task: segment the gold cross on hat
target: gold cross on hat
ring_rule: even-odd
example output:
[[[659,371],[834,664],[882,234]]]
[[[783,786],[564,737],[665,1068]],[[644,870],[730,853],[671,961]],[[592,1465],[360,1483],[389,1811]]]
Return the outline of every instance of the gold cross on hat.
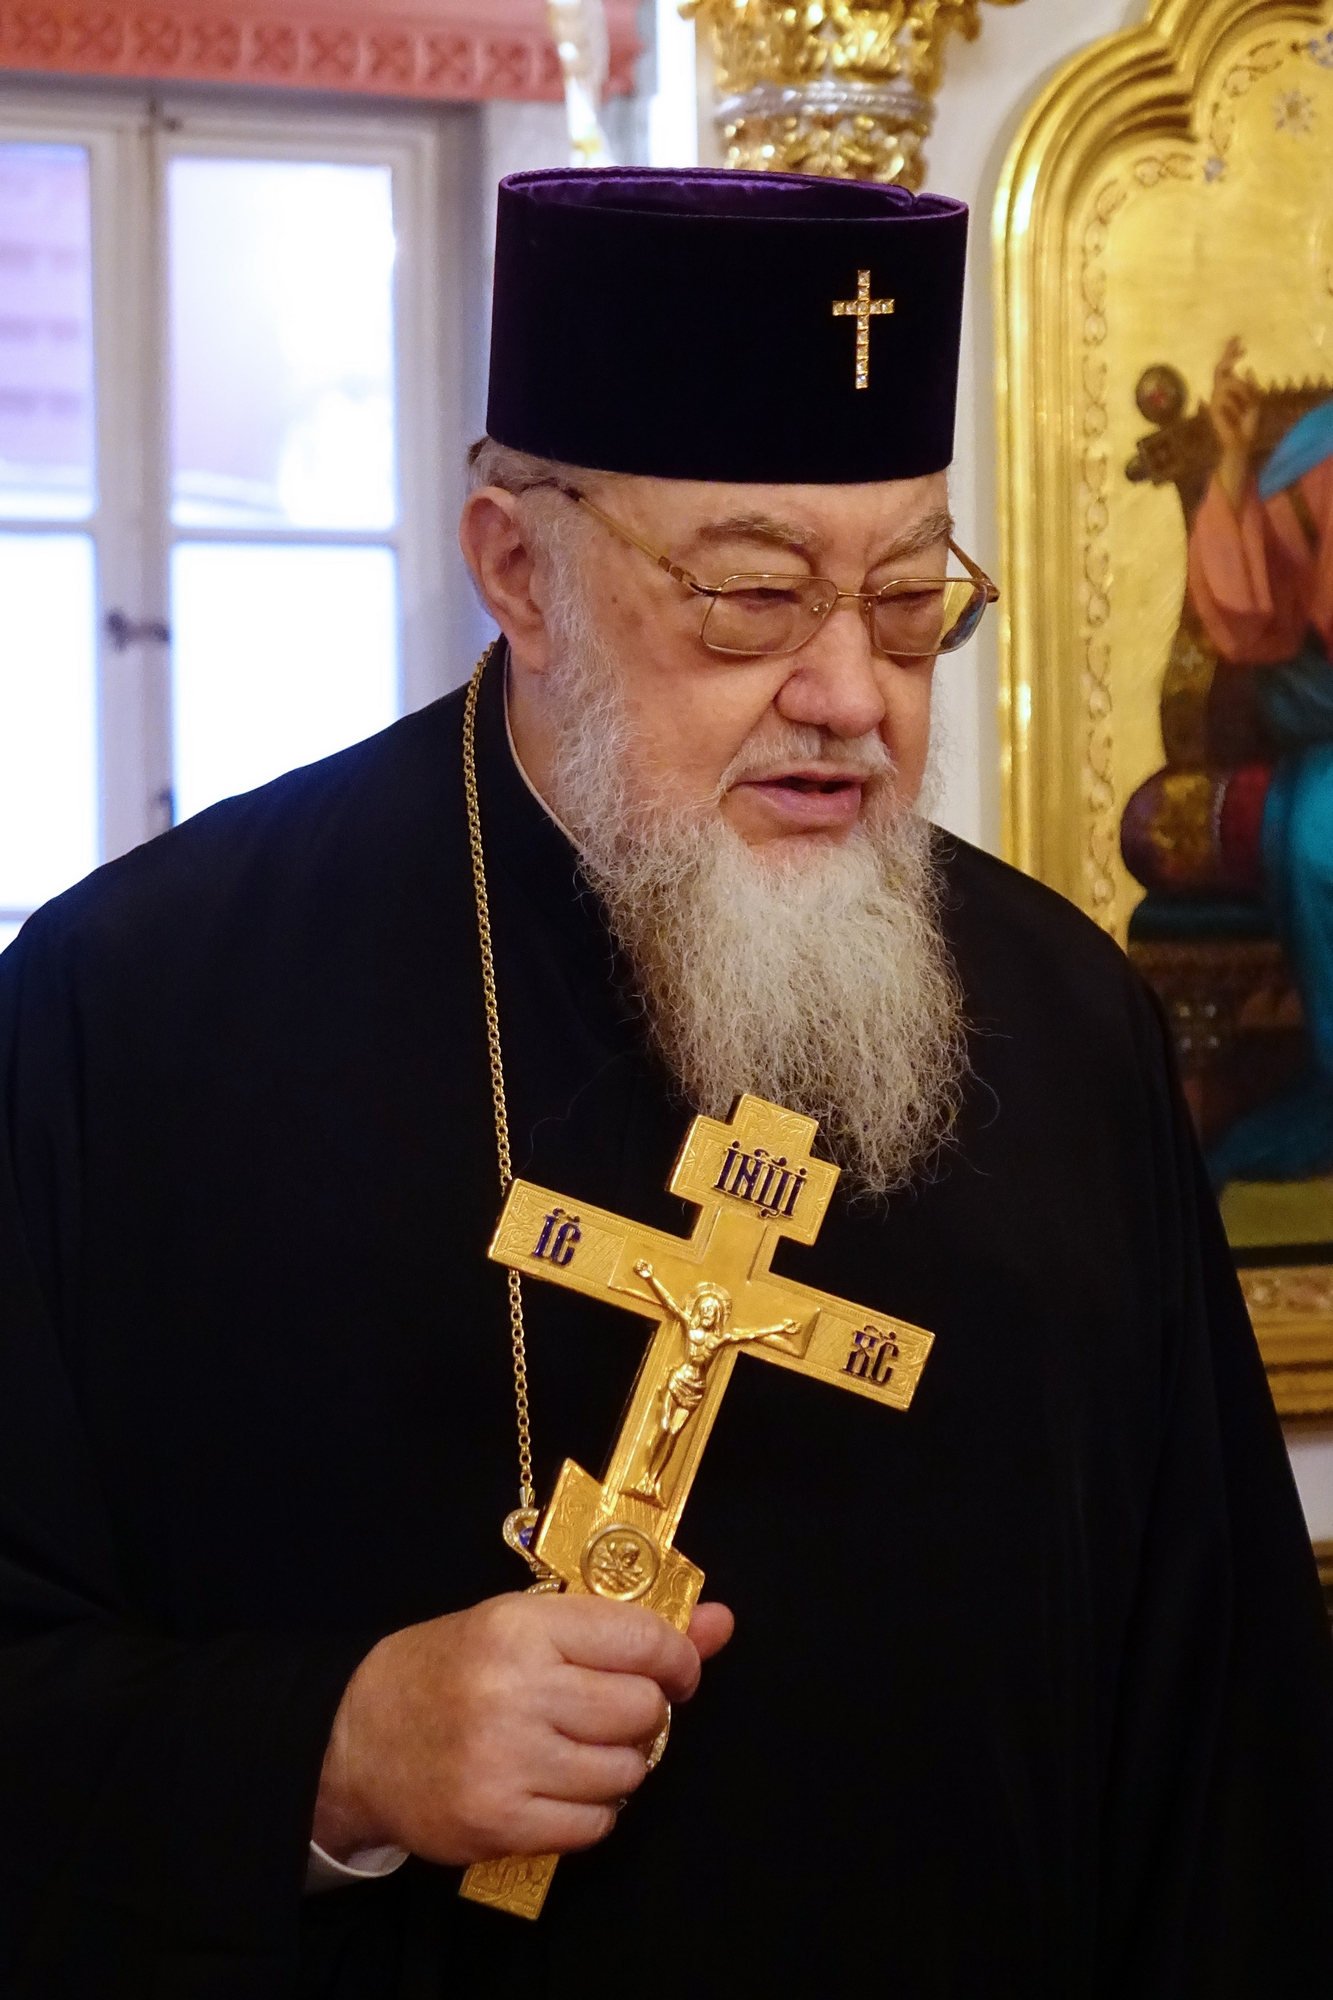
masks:
[[[819,1231],[840,1170],[811,1156],[817,1121],[747,1094],[739,1099],[728,1124],[700,1116],[691,1125],[669,1182],[671,1192],[699,1205],[698,1219],[688,1241],[520,1181],[511,1187],[488,1255],[506,1265],[657,1320],[604,1481],[599,1482],[572,1461],[565,1461],[529,1551],[561,1579],[569,1592],[644,1603],[684,1632],[703,1585],[703,1574],[671,1545],[736,1359],[741,1351],[900,1411],[908,1409],[933,1341],[932,1333],[772,1273],[769,1264],[782,1236],[811,1245]],[[532,1918],[539,1914],[557,1857],[510,1857],[469,1867],[461,1891],[466,1897]]]
[[[868,269],[858,271],[856,299],[852,300],[835,300],[832,304],[833,317],[854,317],[857,322],[855,361],[855,388],[862,391],[869,386],[869,326],[871,317],[893,315],[896,302],[892,299],[871,299],[871,274]]]

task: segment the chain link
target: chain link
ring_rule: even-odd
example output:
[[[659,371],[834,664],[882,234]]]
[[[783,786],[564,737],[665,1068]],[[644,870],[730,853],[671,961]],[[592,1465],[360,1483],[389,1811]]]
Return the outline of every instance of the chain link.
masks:
[[[465,795],[480,950],[486,1030],[495,1123],[497,1158],[502,1200],[507,1198],[513,1179],[493,947],[486,879],[475,755],[476,710],[484,672],[498,645],[497,640],[479,660],[468,687],[464,710],[463,741]],[[507,1272],[520,1482],[520,1509],[535,1509],[525,1331],[520,1273],[511,1267]]]

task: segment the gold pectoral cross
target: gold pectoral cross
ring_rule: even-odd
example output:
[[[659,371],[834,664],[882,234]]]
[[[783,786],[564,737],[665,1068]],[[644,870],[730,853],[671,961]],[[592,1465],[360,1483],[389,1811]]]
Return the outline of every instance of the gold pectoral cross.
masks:
[[[872,317],[893,315],[896,301],[892,299],[871,299],[871,274],[868,269],[858,270],[856,298],[852,300],[835,300],[832,304],[833,317],[854,317],[857,322],[855,350],[855,389],[862,390],[868,388],[870,348],[869,330]]]
[[[658,1325],[638,1374],[624,1423],[602,1483],[567,1459],[530,1549],[573,1592],[644,1603],[684,1632],[700,1593],[704,1574],[673,1547],[674,1535],[737,1357],[742,1351],[898,1410],[908,1408],[932,1344],[932,1333],[771,1273],[770,1262],[781,1237],[813,1244],[830,1201],[839,1169],[811,1156],[816,1121],[747,1094],[738,1101],[729,1124],[700,1116],[693,1121],[669,1182],[670,1192],[699,1205],[698,1219],[688,1241],[518,1181],[510,1191],[488,1254],[508,1266],[653,1318]],[[469,1867],[460,1892],[473,1900],[536,1918],[556,1865],[556,1856],[506,1858]]]

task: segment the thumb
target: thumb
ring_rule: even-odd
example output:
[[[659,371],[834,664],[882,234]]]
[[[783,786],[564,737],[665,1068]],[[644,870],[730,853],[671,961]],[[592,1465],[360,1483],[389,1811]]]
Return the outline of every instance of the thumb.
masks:
[[[735,1621],[730,1609],[717,1601],[698,1604],[692,1615],[687,1635],[695,1647],[702,1662],[710,1659],[728,1643],[733,1634]]]

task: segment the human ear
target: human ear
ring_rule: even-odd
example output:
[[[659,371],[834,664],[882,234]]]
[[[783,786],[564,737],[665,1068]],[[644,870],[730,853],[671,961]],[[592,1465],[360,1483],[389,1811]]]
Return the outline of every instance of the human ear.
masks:
[[[538,557],[523,529],[517,497],[501,488],[489,486],[472,493],[465,502],[459,525],[460,548],[487,608],[508,639],[515,666],[535,672],[544,671],[550,660],[550,641],[537,571]]]

